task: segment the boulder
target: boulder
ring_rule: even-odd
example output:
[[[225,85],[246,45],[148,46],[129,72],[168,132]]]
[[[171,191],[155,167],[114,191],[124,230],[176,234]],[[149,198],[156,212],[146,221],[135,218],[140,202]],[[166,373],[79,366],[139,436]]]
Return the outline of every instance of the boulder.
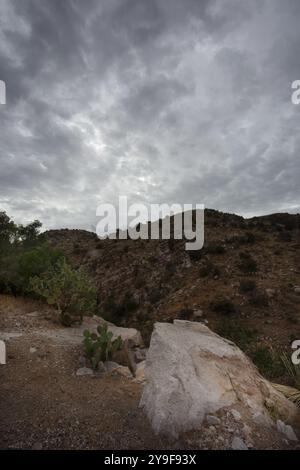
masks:
[[[90,368],[86,367],[82,367],[78,369],[77,368],[76,375],[77,376],[90,376],[94,374],[93,370]]]
[[[215,413],[219,410],[229,411],[237,406],[243,422],[255,423],[277,430],[272,418],[275,409],[278,416],[285,417],[285,422],[295,418],[297,412],[296,407],[279,392],[273,388],[271,384],[260,375],[257,369],[244,353],[233,343],[217,335],[202,323],[177,320],[172,323],[156,323],[152,335],[146,361],[145,374],[146,380],[140,404],[145,410],[155,432],[160,433],[177,438],[179,434],[186,431],[200,429],[206,415]],[[272,409],[265,405],[266,399],[272,403]]]

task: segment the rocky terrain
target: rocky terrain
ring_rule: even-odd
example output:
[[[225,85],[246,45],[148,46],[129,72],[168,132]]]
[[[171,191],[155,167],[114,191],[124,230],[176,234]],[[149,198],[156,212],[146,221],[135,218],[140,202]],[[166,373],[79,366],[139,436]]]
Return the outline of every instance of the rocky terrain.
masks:
[[[261,362],[261,368],[268,378],[284,379],[284,372],[280,366],[278,358],[283,350],[290,352],[291,341],[300,337],[300,215],[276,214],[248,219],[211,210],[205,210],[205,244],[202,250],[188,253],[184,248],[184,240],[99,240],[94,233],[77,230],[50,231],[45,234],[51,245],[63,251],[75,266],[84,265],[90,273],[99,293],[99,314],[118,325],[137,327],[142,333],[144,340],[148,345],[154,321],[171,321],[175,319],[197,319],[209,325],[211,329],[234,341],[246,352]]]
[[[67,328],[60,325],[53,309],[41,302],[21,297],[0,295],[0,337],[7,345],[7,365],[0,365],[0,448],[67,449],[190,449],[299,448],[299,424],[297,409],[274,389],[268,381],[292,385],[281,360],[282,353],[291,354],[291,341],[300,338],[300,215],[278,214],[250,219],[209,210],[205,214],[205,245],[201,251],[188,253],[184,248],[184,240],[101,240],[94,233],[78,230],[57,230],[44,233],[49,245],[61,251],[74,267],[84,266],[97,287],[98,297],[97,316],[85,317],[82,325]],[[102,364],[97,372],[92,371],[83,356],[82,334],[85,328],[93,331],[106,320],[114,333],[130,339],[135,368],[129,363],[128,355],[121,352],[108,363]],[[170,387],[162,386],[165,396],[156,402],[172,403],[175,395],[176,409],[191,410],[189,423],[174,433],[164,433],[164,412],[154,405],[159,376],[174,386],[174,396]],[[190,359],[188,345],[194,342],[194,333],[180,342],[171,332],[180,326],[179,319],[199,332],[194,346],[198,352]],[[156,360],[155,343],[166,352],[160,362]],[[249,412],[248,406],[254,396],[258,420]],[[170,407],[165,409],[166,414],[173,417],[172,426],[179,420]],[[157,333],[163,324],[164,335],[152,335],[154,324]],[[231,387],[225,380],[240,380],[239,384]],[[240,403],[231,397],[242,390]],[[198,392],[202,398],[197,409],[195,397]],[[172,375],[172,363],[181,365]],[[222,376],[225,362],[227,369],[227,379]],[[213,377],[206,374],[213,368],[217,371]],[[212,351],[217,337],[220,348]],[[224,403],[223,389],[229,398]],[[259,419],[260,415],[264,416],[263,426]]]

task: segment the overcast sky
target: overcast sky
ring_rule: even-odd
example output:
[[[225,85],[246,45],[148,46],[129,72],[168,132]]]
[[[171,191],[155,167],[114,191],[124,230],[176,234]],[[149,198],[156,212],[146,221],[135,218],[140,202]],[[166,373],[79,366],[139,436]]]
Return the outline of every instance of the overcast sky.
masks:
[[[0,208],[19,221],[27,222],[38,217],[47,228],[73,227],[90,229],[97,223],[96,208],[100,202],[116,202],[119,195],[128,195],[130,202],[202,203],[207,207],[249,216],[285,210],[300,211],[300,107],[291,103],[291,83],[300,78],[300,0],[292,0],[0,0],[0,78],[7,83],[7,105],[0,105]]]

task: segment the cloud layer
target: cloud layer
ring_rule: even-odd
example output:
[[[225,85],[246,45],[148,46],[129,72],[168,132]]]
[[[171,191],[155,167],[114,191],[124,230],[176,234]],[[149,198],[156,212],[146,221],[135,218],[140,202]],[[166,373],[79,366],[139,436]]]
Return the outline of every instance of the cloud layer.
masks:
[[[250,0],[242,2],[235,0],[85,0],[0,0],[0,77],[7,85],[7,105],[0,108],[0,207],[21,222],[39,218],[47,228],[74,227],[90,229],[97,223],[96,208],[100,202],[116,202],[119,195],[127,195],[132,202],[202,203],[206,206],[247,216],[284,210],[300,211],[300,178],[299,145],[300,106],[291,104],[291,83],[300,78],[300,30],[298,26],[300,4],[299,0]]]

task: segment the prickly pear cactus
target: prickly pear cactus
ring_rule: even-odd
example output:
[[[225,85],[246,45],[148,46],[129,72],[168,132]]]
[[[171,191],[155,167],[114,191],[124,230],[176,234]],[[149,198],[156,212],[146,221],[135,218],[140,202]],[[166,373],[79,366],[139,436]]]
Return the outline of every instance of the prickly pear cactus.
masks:
[[[122,347],[123,342],[120,336],[113,340],[113,333],[109,331],[107,324],[97,326],[97,333],[91,333],[88,329],[83,332],[84,339],[83,340],[85,356],[90,362],[93,369],[97,369],[100,361],[105,361],[111,358],[114,353]]]

